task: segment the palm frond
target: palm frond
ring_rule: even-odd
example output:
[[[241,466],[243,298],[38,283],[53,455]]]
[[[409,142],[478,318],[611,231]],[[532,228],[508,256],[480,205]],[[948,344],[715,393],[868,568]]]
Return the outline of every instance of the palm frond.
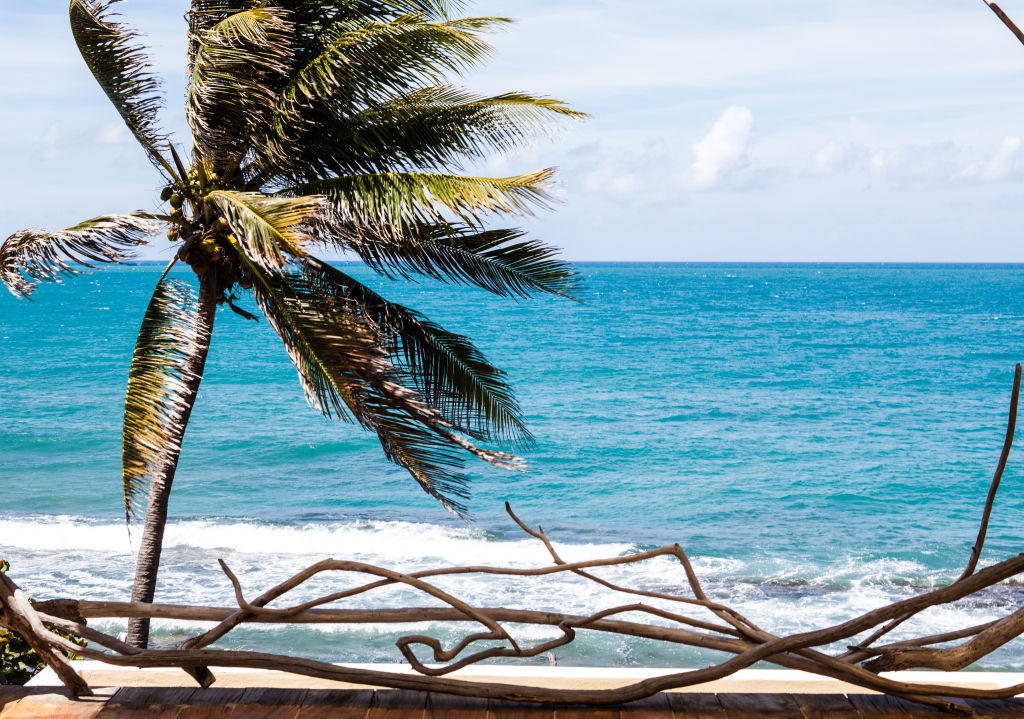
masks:
[[[462,433],[484,441],[512,441],[527,447],[533,442],[520,408],[502,370],[492,365],[467,337],[448,331],[409,308],[388,301],[372,290],[343,272],[315,258],[308,258],[304,263],[304,272],[321,293],[353,302],[359,313],[386,338],[391,361],[403,376],[408,378],[423,398],[443,415]]]
[[[191,76],[194,69],[196,57],[201,46],[203,36],[219,23],[224,21],[234,14],[250,10],[260,5],[260,0],[192,0],[191,6],[185,17],[188,24],[188,38],[189,42],[186,57],[186,74]]]
[[[231,231],[244,249],[245,253],[264,269],[270,271],[279,270],[287,264],[287,255],[297,259],[307,254],[304,248],[311,238],[311,227],[319,221],[326,209],[326,199],[316,196],[303,196],[292,198],[284,198],[261,194],[218,190],[209,194],[204,200],[217,208],[226,220]]]
[[[97,81],[155,166],[170,177],[175,177],[175,171],[162,154],[168,143],[167,136],[158,128],[158,114],[163,105],[160,80],[152,71],[145,46],[138,42],[139,34],[128,26],[113,19],[117,16],[111,9],[118,0],[71,0],[69,10],[71,29],[82,56]]]
[[[152,482],[165,474],[166,466],[174,461],[180,451],[186,425],[180,420],[184,410],[183,387],[189,379],[188,358],[196,352],[197,299],[187,284],[161,278],[146,310],[133,355],[128,381],[125,404],[122,446],[122,471],[125,512],[127,521],[144,513],[146,500]]]
[[[97,217],[56,232],[41,230],[23,230],[8,237],[0,247],[0,279],[15,296],[28,297],[41,281],[58,281],[63,277],[78,274],[77,265],[91,268],[93,263],[123,264],[134,257],[134,249],[143,244],[161,226],[144,213],[113,215]]]
[[[454,215],[471,224],[480,224],[485,216],[510,214],[532,216],[536,209],[548,209],[554,201],[547,186],[556,171],[551,168],[528,174],[501,178],[490,178],[438,173],[404,172],[354,174],[302,184],[282,191],[285,195],[324,195],[332,202],[331,210],[338,221],[393,227],[418,223],[444,221],[446,215]]]
[[[343,31],[317,56],[298,69],[281,92],[281,109],[286,112],[295,104],[332,99],[340,100],[350,107],[371,104],[391,95],[403,93],[418,85],[442,79],[445,72],[458,71],[482,62],[494,49],[479,36],[508,21],[502,18],[470,18],[432,22],[418,14],[410,14],[385,22],[368,23]]]
[[[465,513],[466,477],[459,472],[463,464],[458,447],[496,466],[519,468],[521,461],[509,454],[483,449],[458,434],[447,420],[425,402],[417,392],[400,384],[398,370],[389,362],[379,334],[364,322],[352,301],[337,295],[326,295],[303,273],[266,273],[235,243],[244,267],[253,279],[253,291],[262,312],[278,333],[299,374],[308,402],[328,417],[351,418],[375,432],[388,459],[406,469],[426,492],[438,499],[447,509],[461,515]]]
[[[289,0],[289,8],[302,20],[304,25],[313,25],[329,29],[339,24],[355,21],[371,21],[380,22],[404,15],[415,14],[422,14],[433,19],[446,19],[466,8],[468,3],[461,0]]]
[[[502,297],[525,298],[542,292],[572,298],[572,291],[578,286],[578,277],[569,264],[559,259],[557,249],[535,240],[523,240],[524,232],[515,229],[478,230],[470,226],[441,223],[416,223],[406,226],[401,233],[375,226],[353,224],[328,226],[324,239],[351,251],[375,271],[390,278],[408,279],[415,274],[424,275],[444,282],[475,285]]]
[[[411,167],[449,172],[462,169],[465,161],[482,159],[494,153],[510,151],[540,135],[552,135],[564,121],[584,119],[586,115],[573,110],[560,101],[519,93],[508,93],[490,97],[478,95],[452,86],[441,85],[420,89],[351,114],[340,112],[339,108],[321,103],[307,103],[275,116],[276,136],[273,142],[255,148],[261,165],[270,171],[267,178],[298,176],[308,181],[346,174],[396,171]]]
[[[187,119],[202,154],[213,159],[218,169],[234,164],[247,153],[251,145],[270,131],[270,115],[276,106],[278,85],[289,72],[293,59],[292,43],[294,28],[287,10],[279,7],[262,6],[231,14],[196,36],[197,47],[188,86],[186,106]]]
[[[560,101],[521,93],[507,93],[495,96],[482,96],[452,86],[437,86],[421,89],[394,100],[374,106],[352,117],[348,124],[355,128],[362,155],[389,160],[397,166],[437,167],[460,170],[465,159],[482,159],[496,152],[506,152],[518,148],[538,135],[551,135],[559,125],[559,121],[585,119],[586,115],[570,108]]]

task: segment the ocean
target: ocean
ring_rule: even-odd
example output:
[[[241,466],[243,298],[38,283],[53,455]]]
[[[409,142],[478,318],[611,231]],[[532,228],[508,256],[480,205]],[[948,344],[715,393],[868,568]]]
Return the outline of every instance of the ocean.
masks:
[[[543,525],[566,560],[616,556],[678,542],[692,558],[709,594],[777,633],[819,628],[955,579],[967,561],[1003,440],[1014,364],[1024,358],[1024,265],[876,265],[582,264],[579,303],[551,297],[513,303],[470,288],[384,280],[356,266],[349,270],[385,294],[476,340],[487,356],[509,374],[537,441],[520,475],[472,462],[471,524],[448,515],[401,470],[385,461],[373,437],[351,425],[327,422],[306,405],[295,373],[271,328],[222,310],[174,488],[157,601],[233,606],[232,589],[216,562],[222,557],[237,574],[249,598],[321,558],[355,559],[403,571],[468,563],[539,567],[549,561],[542,545],[522,533],[503,512],[506,500],[528,524]],[[32,596],[128,600],[139,527],[124,525],[120,492],[120,424],[128,363],[145,306],[162,267],[144,265],[107,269],[39,289],[32,302],[0,296],[0,556],[12,562],[12,577]],[[281,651],[335,661],[398,662],[397,635],[428,630],[449,641],[457,629],[424,626],[296,627],[269,625],[238,629],[219,645]],[[585,613],[630,601],[580,580],[561,577],[526,582],[464,576],[440,584],[472,604]],[[555,651],[561,665],[688,667],[712,662],[713,653],[583,632],[576,644]],[[957,629],[1004,616],[1024,605],[1024,585],[1012,581],[967,600],[932,610],[894,637]],[[1024,466],[1016,449],[1010,456],[981,564],[1024,552]],[[685,578],[676,564],[661,560],[605,571],[602,576],[643,589],[685,593]],[[434,604],[407,591],[392,589],[348,603],[351,608]],[[1024,642],[1016,640],[973,668],[1024,671]],[[357,581],[352,575],[326,576],[295,594],[295,602]],[[158,621],[155,640],[170,645],[203,625]],[[547,628],[516,627],[514,635],[526,643],[557,635]]]

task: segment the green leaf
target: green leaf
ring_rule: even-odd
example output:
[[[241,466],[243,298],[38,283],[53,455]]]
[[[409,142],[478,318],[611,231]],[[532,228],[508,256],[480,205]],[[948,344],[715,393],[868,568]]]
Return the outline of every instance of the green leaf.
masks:
[[[323,51],[300,68],[281,92],[281,109],[286,111],[295,104],[337,98],[349,106],[366,105],[426,83],[433,83],[443,78],[446,72],[459,70],[478,64],[488,57],[493,48],[478,36],[509,20],[501,18],[468,18],[430,23],[423,14],[409,14],[384,22],[373,22],[354,26],[340,31]]]
[[[328,417],[353,418],[364,427],[375,432],[387,458],[405,468],[426,492],[438,499],[449,510],[464,516],[467,478],[460,472],[463,462],[460,449],[497,466],[518,469],[522,461],[511,455],[481,448],[457,433],[457,429],[415,391],[401,384],[401,372],[391,364],[374,328],[368,325],[351,299],[323,292],[315,277],[304,273],[281,273],[264,271],[235,243],[245,270],[253,277],[253,291],[262,312],[277,332],[296,367],[309,403]]]
[[[187,91],[186,116],[202,154],[213,159],[215,168],[221,171],[235,166],[256,140],[270,133],[270,118],[277,105],[278,88],[289,72],[293,59],[293,27],[288,10],[279,7],[261,6],[228,15],[211,27],[193,35],[196,50]]]
[[[334,267],[314,258],[305,261],[305,272],[323,293],[354,302],[360,314],[386,336],[390,360],[401,374],[406,377],[429,404],[440,412],[459,431],[480,440],[513,441],[522,446],[530,446],[533,439],[525,425],[525,420],[504,372],[490,363],[468,338],[448,331],[409,308],[388,301],[361,283]]]
[[[443,85],[419,89],[396,98],[349,114],[334,104],[306,103],[287,113],[279,112],[275,119],[277,135],[258,163],[285,178],[292,175],[310,180],[355,173],[396,171],[411,167],[440,169],[445,172],[460,171],[467,160],[480,160],[494,153],[512,151],[540,135],[551,135],[567,121],[584,119],[585,115],[556,100],[519,93],[508,93],[490,97],[482,96],[450,86]]]
[[[550,207],[551,199],[547,186],[554,173],[552,168],[529,174],[502,178],[491,178],[419,172],[356,174],[302,184],[281,192],[288,195],[324,195],[330,199],[333,213],[339,221],[387,227],[400,227],[423,222],[444,222],[446,215],[454,214],[470,224],[478,224],[487,216],[510,214],[532,216],[535,209]]]
[[[381,229],[375,226],[352,224],[331,226],[329,238],[340,246],[353,252],[374,270],[390,278],[408,278],[415,274],[425,275],[441,281],[476,285],[499,296],[523,298],[539,293],[549,293],[569,298],[579,282],[571,266],[557,258],[557,250],[538,241],[522,239],[524,235],[520,230],[504,229],[481,231],[469,226],[438,223],[418,223],[405,227],[403,232]]]

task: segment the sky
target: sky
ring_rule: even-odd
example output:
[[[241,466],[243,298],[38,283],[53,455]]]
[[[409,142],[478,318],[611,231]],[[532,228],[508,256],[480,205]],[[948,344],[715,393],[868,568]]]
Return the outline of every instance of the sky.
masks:
[[[489,65],[460,79],[461,84],[485,92],[524,90],[564,100],[591,115],[591,119],[477,169],[502,176],[557,165],[559,208],[520,223],[535,237],[563,248],[565,258],[578,261],[1024,262],[1024,49],[980,0],[478,0],[468,14],[513,16],[518,22],[492,38],[498,53]],[[65,0],[0,5],[0,238],[24,227],[62,227],[101,213],[153,208],[160,181],[77,55],[67,24]],[[187,143],[183,109],[185,0],[124,0],[119,11],[148,36],[169,97],[163,123]],[[1002,8],[1024,25],[1024,0],[1005,0]],[[169,259],[168,247],[157,244],[143,259]]]

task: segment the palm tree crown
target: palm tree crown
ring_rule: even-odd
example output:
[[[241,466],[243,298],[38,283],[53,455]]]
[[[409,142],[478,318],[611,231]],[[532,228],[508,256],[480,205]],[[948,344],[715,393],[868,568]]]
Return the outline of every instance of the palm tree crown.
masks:
[[[382,276],[407,278],[416,275],[478,286],[500,296],[519,298],[541,293],[568,295],[576,277],[549,246],[525,238],[520,230],[491,228],[494,218],[526,214],[549,205],[550,170],[499,178],[463,175],[466,164],[509,150],[582,114],[555,100],[518,92],[484,97],[449,83],[448,77],[484,61],[492,49],[482,36],[509,21],[501,18],[456,18],[457,0],[193,0],[188,15],[186,112],[193,148],[184,161],[158,121],[163,99],[139,36],[112,11],[117,0],[70,0],[70,20],[75,40],[88,67],[162,177],[167,210],[98,217],[57,232],[27,230],[13,234],[0,247],[0,278],[15,295],[28,296],[38,283],[77,273],[77,265],[130,262],[137,248],[164,230],[176,247],[175,261],[190,265],[198,279],[198,292],[163,273],[143,318],[128,380],[123,439],[124,509],[129,520],[147,506],[144,541],[159,551],[169,489],[202,373],[218,304],[252,317],[233,302],[250,293],[292,359],[309,403],[328,417],[354,421],[376,434],[387,458],[406,469],[423,489],[459,515],[467,511],[463,458],[471,454],[498,466],[518,467],[516,456],[477,444],[529,445],[531,437],[505,377],[467,340],[406,307],[391,302],[312,253],[326,249],[354,254]]]

